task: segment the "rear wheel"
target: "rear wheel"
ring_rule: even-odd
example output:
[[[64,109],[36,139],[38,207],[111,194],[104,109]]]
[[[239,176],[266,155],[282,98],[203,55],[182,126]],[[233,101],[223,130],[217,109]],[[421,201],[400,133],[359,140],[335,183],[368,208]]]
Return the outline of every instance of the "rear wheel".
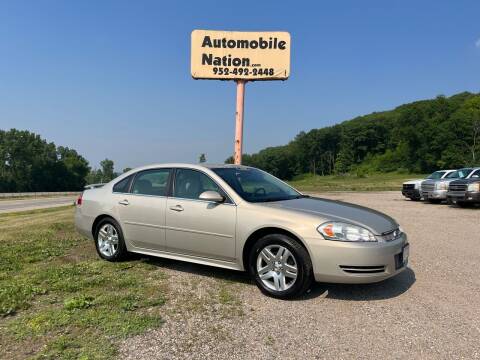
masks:
[[[310,258],[306,250],[295,240],[283,234],[271,234],[263,237],[256,242],[252,248],[249,260],[250,272],[260,290],[264,293],[273,297],[286,299],[301,295],[310,287],[313,279],[313,272]]]
[[[97,252],[101,258],[110,261],[120,261],[125,259],[128,254],[124,240],[123,234],[119,225],[113,218],[105,218],[99,222],[96,228],[95,235],[95,243]]]

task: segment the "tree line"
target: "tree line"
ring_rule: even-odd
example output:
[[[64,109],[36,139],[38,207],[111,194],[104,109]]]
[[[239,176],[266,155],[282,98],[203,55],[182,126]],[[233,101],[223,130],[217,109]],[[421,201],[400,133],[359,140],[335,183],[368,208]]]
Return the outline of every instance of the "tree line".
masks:
[[[287,145],[266,148],[256,153],[243,155],[243,164],[261,168],[283,179],[290,179],[299,174],[308,173],[323,175],[352,173],[365,174],[376,172],[387,172],[396,171],[426,173],[441,168],[457,168],[468,166],[480,165],[480,95],[465,92],[449,97],[439,96],[434,99],[419,101],[403,105],[389,111],[377,112],[340,123],[332,126],[301,132]],[[234,157],[230,157],[225,162],[232,163]]]
[[[48,191],[72,191],[81,190],[88,183],[108,182],[118,175],[114,170],[114,164],[112,160],[106,159],[100,163],[101,169],[91,169],[87,160],[71,148],[56,145],[43,139],[37,134],[12,128],[11,130],[0,130],[0,192],[25,192]]]

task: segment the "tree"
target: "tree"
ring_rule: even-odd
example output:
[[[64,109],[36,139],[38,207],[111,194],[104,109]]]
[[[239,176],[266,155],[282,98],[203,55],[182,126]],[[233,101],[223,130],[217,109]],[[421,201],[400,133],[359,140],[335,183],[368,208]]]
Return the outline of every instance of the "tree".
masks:
[[[0,192],[49,191],[81,190],[85,183],[85,177],[89,171],[88,162],[74,150],[61,146],[57,148],[54,143],[49,143],[36,134],[26,131],[12,129],[8,131],[0,130]]]
[[[125,173],[133,169],[129,167],[127,167],[123,169],[123,173]]]
[[[361,168],[361,173],[404,170],[414,172],[430,172],[439,168],[455,168],[472,165],[479,165],[480,135],[480,95],[464,92],[449,97],[439,96],[430,100],[424,100],[402,105],[390,111],[376,112],[349,120],[336,125],[299,133],[293,140],[286,145],[266,148],[256,153],[243,155],[243,163],[263,169],[288,180],[297,175],[307,172],[324,175],[351,172]],[[229,157],[225,162],[233,162],[233,158]]]
[[[114,162],[107,158],[100,162],[100,165],[102,169],[101,171],[102,173],[102,181],[100,181],[105,183],[110,181],[115,177],[114,168]]]
[[[206,156],[203,152],[201,155],[200,153],[199,159],[199,163],[205,163],[206,161]]]

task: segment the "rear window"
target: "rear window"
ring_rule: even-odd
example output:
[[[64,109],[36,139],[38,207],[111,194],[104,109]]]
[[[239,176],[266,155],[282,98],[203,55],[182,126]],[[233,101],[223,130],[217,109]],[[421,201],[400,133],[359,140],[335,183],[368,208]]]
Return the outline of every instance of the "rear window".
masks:
[[[133,194],[151,195],[158,196],[166,196],[168,183],[169,178],[171,170],[169,169],[156,169],[154,170],[149,170],[140,172],[136,177],[131,190]]]
[[[117,183],[113,186],[113,192],[122,193],[127,193],[129,189],[130,182],[132,178],[132,175],[129,176],[123,179]]]

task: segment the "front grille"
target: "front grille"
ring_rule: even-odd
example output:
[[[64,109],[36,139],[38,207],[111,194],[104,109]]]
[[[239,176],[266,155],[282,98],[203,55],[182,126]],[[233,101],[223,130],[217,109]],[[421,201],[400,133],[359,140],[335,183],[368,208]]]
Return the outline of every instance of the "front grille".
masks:
[[[465,184],[450,184],[449,187],[449,191],[466,191],[467,189],[467,185]]]
[[[387,232],[384,233],[380,235],[376,236],[380,240],[387,242],[395,240],[401,237],[402,233],[400,229],[398,227],[397,229]]]
[[[413,190],[415,189],[415,185],[413,184],[403,184],[403,190]]]
[[[422,191],[427,191],[425,192],[432,191],[433,191],[435,186],[433,183],[430,183],[426,184],[422,184],[421,187]]]
[[[380,273],[385,271],[385,267],[384,265],[372,266],[358,266],[344,265],[340,265],[340,268],[345,272],[353,274],[363,274]]]

